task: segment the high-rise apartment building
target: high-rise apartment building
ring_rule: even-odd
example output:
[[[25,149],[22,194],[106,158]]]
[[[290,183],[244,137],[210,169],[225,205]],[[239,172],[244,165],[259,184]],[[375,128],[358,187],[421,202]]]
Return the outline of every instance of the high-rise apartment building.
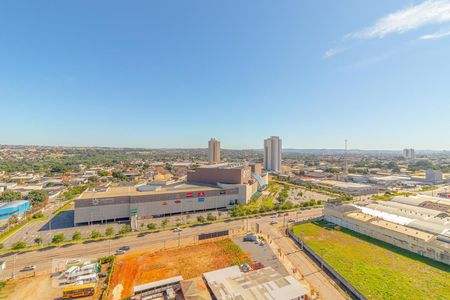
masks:
[[[282,141],[279,137],[275,136],[271,136],[270,138],[264,140],[264,169],[268,171],[277,172],[281,172],[281,159],[282,145]]]
[[[211,164],[216,164],[220,163],[220,141],[217,140],[213,138],[210,139],[208,143],[208,163]]]
[[[415,150],[411,148],[409,149],[407,148],[403,150],[403,157],[406,159],[415,159]]]

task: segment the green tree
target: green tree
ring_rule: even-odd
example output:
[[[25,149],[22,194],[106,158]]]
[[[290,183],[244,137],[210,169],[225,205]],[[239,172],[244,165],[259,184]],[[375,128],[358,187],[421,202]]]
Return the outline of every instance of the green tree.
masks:
[[[99,171],[98,174],[100,177],[105,177],[109,175],[110,174],[106,171]]]
[[[107,227],[105,230],[105,234],[106,236],[110,236],[114,234],[114,228],[110,227]]]
[[[216,216],[212,215],[212,213],[208,213],[207,215],[207,219],[208,221],[212,221],[216,220]]]
[[[205,222],[205,218],[201,215],[197,217],[197,221],[201,223]]]
[[[17,215],[12,215],[8,220],[8,224],[11,225],[17,224],[19,220]]]
[[[30,201],[32,205],[36,205],[44,203],[49,199],[48,193],[44,190],[34,190],[30,192],[29,192],[26,198]]]
[[[148,223],[147,226],[148,229],[151,230],[156,229],[156,224],[154,223]]]
[[[119,171],[113,171],[112,174],[113,178],[115,178],[123,181],[127,179],[123,172]]]
[[[80,240],[81,238],[81,232],[79,231],[75,231],[72,236],[72,240],[77,241],[75,240]]]
[[[41,237],[38,237],[34,239],[35,244],[40,245],[41,245],[43,241]]]
[[[9,202],[22,199],[22,196],[20,192],[12,190],[7,190],[3,192],[0,197],[0,201]]]
[[[32,217],[33,219],[37,219],[45,217],[43,216],[45,215],[41,212],[39,212],[35,213]]]
[[[52,243],[60,243],[64,241],[65,239],[65,238],[64,234],[61,233],[59,234],[54,235],[52,239]]]
[[[25,242],[21,241],[17,242],[12,244],[12,249],[15,250],[19,250],[24,248],[28,245]]]
[[[88,178],[88,181],[91,183],[96,183],[98,181],[98,177],[96,176],[92,176]]]

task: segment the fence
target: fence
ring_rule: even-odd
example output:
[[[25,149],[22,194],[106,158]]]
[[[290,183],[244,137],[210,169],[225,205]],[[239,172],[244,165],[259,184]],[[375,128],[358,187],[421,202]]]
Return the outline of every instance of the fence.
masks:
[[[289,236],[295,241],[298,246],[302,248],[307,255],[312,258],[312,260],[318,264],[334,281],[350,295],[352,299],[360,300],[364,300],[368,299],[364,296],[351,284],[335,270],[328,264],[318,255],[302,241],[289,229],[285,230]]]

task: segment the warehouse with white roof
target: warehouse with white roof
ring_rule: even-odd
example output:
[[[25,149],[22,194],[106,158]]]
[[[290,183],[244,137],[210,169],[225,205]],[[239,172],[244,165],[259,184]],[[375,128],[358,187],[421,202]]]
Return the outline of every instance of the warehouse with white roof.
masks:
[[[441,198],[416,196],[408,197],[395,197],[390,201],[374,201],[365,205],[334,203],[326,203],[324,210],[325,220],[349,229],[394,245],[418,254],[450,265],[450,217],[445,205],[437,206]],[[429,203],[436,204],[432,207]]]

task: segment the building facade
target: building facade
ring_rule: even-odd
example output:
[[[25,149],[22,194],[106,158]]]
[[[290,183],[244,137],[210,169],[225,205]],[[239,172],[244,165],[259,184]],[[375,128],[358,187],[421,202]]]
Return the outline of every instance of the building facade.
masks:
[[[359,207],[354,205],[326,203],[324,210],[325,220],[357,232],[385,242],[440,262],[450,265],[450,243],[449,228],[445,225],[441,226],[438,223],[448,224],[448,215],[438,211],[434,216],[428,213],[416,212],[408,214],[405,207],[391,207],[383,208],[384,205],[375,203],[364,207]]]
[[[277,173],[281,172],[281,161],[282,145],[282,141],[279,137],[275,136],[271,136],[270,138],[264,140],[264,169],[268,171]]]
[[[30,208],[30,202],[27,200],[17,200],[15,201],[3,203],[0,204],[0,220],[4,220],[9,219],[12,215],[20,216]]]
[[[416,155],[415,157],[415,150],[411,148],[405,148],[403,151],[403,157],[406,159],[410,160],[415,159]]]
[[[208,142],[208,163],[211,164],[216,164],[220,163],[220,141],[217,140],[213,138],[211,138]]]

